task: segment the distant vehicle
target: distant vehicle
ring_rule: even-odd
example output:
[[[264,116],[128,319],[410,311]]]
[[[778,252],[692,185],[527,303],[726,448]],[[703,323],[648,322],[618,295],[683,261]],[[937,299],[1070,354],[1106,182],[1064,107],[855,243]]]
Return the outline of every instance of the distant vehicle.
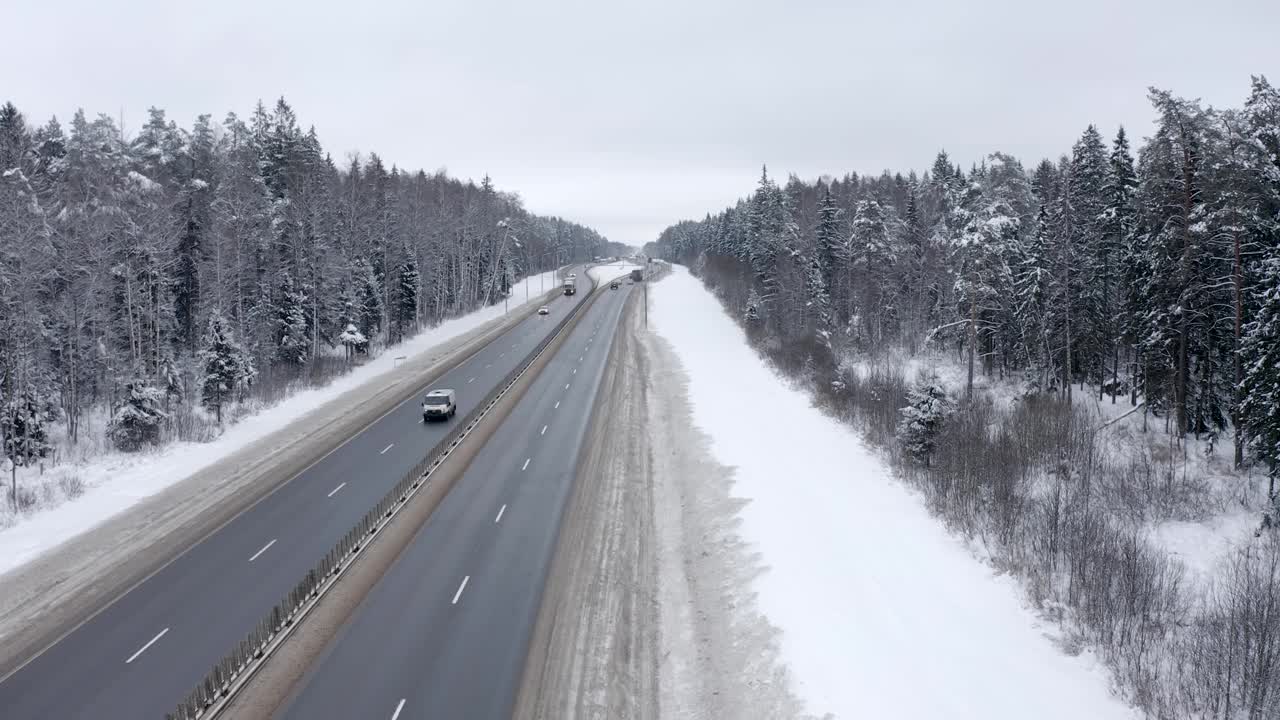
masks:
[[[630,279],[634,282],[638,282],[643,280],[643,271],[640,269],[633,269],[630,274]]]
[[[540,315],[549,315],[549,307],[544,305],[539,308],[538,313]]]
[[[568,278],[572,279],[576,279],[576,273],[571,272],[568,276]]]
[[[563,288],[564,295],[569,296],[576,294],[576,282],[574,277],[570,277],[569,279],[565,280]]]
[[[424,398],[422,406],[424,424],[435,419],[442,419],[446,420],[452,418],[456,413],[455,391],[451,389],[433,389]]]
[[[614,290],[618,289],[620,285],[619,281],[615,280],[610,283],[610,289]]]

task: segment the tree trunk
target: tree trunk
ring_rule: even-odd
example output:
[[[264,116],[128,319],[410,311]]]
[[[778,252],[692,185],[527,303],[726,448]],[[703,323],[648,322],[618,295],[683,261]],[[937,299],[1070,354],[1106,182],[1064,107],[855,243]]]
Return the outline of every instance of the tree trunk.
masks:
[[[974,367],[974,359],[976,340],[976,298],[973,297],[971,292],[970,305],[968,357],[968,373],[966,389],[966,397],[971,399],[973,391]]]
[[[1234,467],[1238,469],[1243,465],[1244,436],[1239,411],[1241,400],[1239,390],[1242,379],[1242,365],[1239,352],[1242,332],[1242,304],[1243,284],[1241,254],[1241,241],[1239,233],[1233,233],[1234,256],[1233,271],[1234,299],[1234,321],[1233,390],[1232,421],[1234,433]]]

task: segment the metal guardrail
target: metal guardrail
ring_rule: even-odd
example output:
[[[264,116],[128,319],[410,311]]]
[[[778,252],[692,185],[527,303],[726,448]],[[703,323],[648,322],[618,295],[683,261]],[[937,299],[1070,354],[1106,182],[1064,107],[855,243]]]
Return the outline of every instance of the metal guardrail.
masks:
[[[577,304],[519,365],[515,368],[469,413],[372,509],[302,578],[230,652],[214,665],[209,673],[173,711],[166,714],[166,720],[208,720],[217,715],[236,692],[244,685],[355,559],[363,548],[428,481],[430,476],[579,313],[590,304],[590,292],[586,300]],[[592,280],[592,294],[600,285]]]

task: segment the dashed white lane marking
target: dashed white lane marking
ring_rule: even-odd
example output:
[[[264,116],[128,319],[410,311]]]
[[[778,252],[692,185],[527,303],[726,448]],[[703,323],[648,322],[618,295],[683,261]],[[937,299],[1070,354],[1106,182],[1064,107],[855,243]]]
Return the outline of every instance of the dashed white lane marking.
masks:
[[[548,427],[547,425],[544,425],[540,433],[540,435],[545,435],[545,433]]]
[[[557,401],[555,404],[555,409],[559,409],[558,408],[560,404],[560,401]]]
[[[499,523],[505,512],[507,505],[505,504],[501,506],[501,507],[494,521],[495,523]]]
[[[148,642],[126,660],[126,664],[130,664],[139,656],[168,632],[169,628],[166,627]]]
[[[491,364],[486,364],[485,369],[491,368]]]
[[[573,369],[573,374],[576,374],[578,369],[576,368]]]
[[[500,353],[499,357],[501,358],[505,356],[505,352],[501,353]]]
[[[565,386],[566,391],[568,388],[569,390],[570,385],[568,382]]]
[[[460,585],[452,600],[452,604],[457,604],[469,580],[469,575],[465,576]]]
[[[336,486],[329,494],[328,492],[328,497],[331,497],[342,489],[346,485],[345,481]]]
[[[260,549],[254,555],[250,557],[249,562],[253,562],[255,560],[274,544],[278,540],[273,539]]]
[[[392,716],[391,715],[391,720],[397,720],[406,702],[406,700],[402,698],[397,705],[395,710]]]
[[[475,378],[473,377],[466,382],[469,384],[473,382],[474,382]]]
[[[394,443],[393,443],[391,444],[390,444],[381,451],[380,454],[384,454],[388,451],[393,447],[394,447]]]
[[[527,470],[528,465],[530,464],[531,458],[527,458],[522,467],[522,471]]]

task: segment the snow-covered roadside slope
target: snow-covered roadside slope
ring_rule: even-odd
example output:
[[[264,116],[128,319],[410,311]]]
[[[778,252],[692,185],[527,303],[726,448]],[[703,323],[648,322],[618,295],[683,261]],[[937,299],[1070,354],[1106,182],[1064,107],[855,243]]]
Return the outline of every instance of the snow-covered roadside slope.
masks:
[[[808,712],[842,718],[1017,720],[1128,719],[1138,715],[1111,694],[1105,671],[1090,658],[1063,655],[1022,600],[1015,582],[995,575],[931,517],[918,498],[897,482],[851,430],[813,410],[808,399],[765,365],[718,302],[685,268],[676,266],[671,276],[650,288],[652,327],[673,346],[688,376],[694,422],[712,438],[711,450],[717,461],[735,468],[734,493],[748,501],[741,513],[740,535],[759,555],[765,570],[754,582],[758,608],[780,631],[781,652]]]
[[[54,468],[49,472],[74,474],[84,482],[85,490],[81,496],[55,506],[17,515],[10,526],[0,530],[0,575],[18,567],[50,549],[200,471],[254,441],[297,420],[335,398],[391,371],[398,363],[413,358],[504,315],[502,303],[445,322],[425,330],[325,386],[300,392],[277,404],[227,427],[221,436],[209,443],[173,443],[153,452],[131,454],[111,452],[84,464],[68,464]],[[527,279],[529,302],[537,302],[544,288],[555,288],[555,271]],[[526,289],[518,282],[513,288],[509,311],[525,304]]]

